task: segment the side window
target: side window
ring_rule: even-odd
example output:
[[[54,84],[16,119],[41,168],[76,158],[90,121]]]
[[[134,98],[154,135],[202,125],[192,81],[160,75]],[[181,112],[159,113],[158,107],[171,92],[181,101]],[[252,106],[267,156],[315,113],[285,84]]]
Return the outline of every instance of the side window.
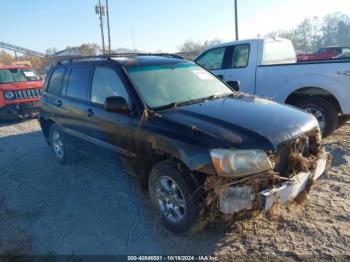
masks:
[[[219,47],[221,48],[217,48],[210,50],[209,50],[197,59],[196,62],[200,65],[204,67],[209,70],[222,69],[223,65],[223,61],[226,47]]]
[[[231,68],[242,68],[247,66],[248,64],[249,54],[250,48],[249,44],[246,44],[242,45],[238,45],[234,47],[233,52],[232,59]]]
[[[105,67],[96,67],[93,78],[91,92],[91,101],[100,104],[104,104],[106,98],[112,96],[120,96],[124,98],[129,102],[129,96],[126,90],[124,85],[119,76],[113,69]]]
[[[48,84],[47,89],[46,91],[51,94],[58,95],[61,93],[62,84],[64,76],[66,69],[64,68],[56,68],[52,74]]]
[[[81,99],[88,100],[88,95],[90,80],[91,68],[86,66],[78,66],[72,68],[68,81],[67,90],[66,92],[67,96],[68,96]]]

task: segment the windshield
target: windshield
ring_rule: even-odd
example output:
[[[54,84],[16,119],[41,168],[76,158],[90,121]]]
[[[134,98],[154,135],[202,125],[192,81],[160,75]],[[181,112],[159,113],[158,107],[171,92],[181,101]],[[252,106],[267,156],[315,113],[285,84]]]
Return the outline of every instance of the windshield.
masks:
[[[232,90],[207,71],[195,64],[189,63],[153,66],[131,67],[127,68],[131,80],[139,91],[148,106],[153,109],[165,106],[172,103],[177,104],[217,95],[232,94]]]
[[[29,68],[19,68],[17,69],[0,69],[0,84],[9,83],[21,82],[30,81],[37,81],[42,79],[40,77],[33,69]]]

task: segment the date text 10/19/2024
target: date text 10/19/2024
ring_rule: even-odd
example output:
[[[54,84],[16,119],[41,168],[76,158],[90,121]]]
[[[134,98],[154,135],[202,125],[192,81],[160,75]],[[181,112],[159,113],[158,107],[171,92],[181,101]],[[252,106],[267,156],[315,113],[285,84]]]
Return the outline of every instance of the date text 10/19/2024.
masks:
[[[218,258],[214,256],[198,255],[200,256],[128,256],[127,259],[129,261],[218,261]]]

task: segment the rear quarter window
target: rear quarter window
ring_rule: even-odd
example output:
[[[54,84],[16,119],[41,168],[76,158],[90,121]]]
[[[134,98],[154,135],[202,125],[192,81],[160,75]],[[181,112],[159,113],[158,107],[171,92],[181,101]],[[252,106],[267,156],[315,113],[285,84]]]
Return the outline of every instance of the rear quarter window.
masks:
[[[49,94],[59,95],[61,92],[63,80],[66,69],[64,68],[58,68],[54,70],[52,74],[46,89],[46,92],[51,93]]]

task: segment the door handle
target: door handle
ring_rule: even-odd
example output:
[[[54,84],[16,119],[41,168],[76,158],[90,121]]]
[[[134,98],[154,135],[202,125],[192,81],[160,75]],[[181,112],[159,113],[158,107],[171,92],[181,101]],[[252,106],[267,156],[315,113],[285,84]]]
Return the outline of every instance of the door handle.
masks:
[[[58,107],[61,107],[63,104],[61,100],[58,100],[56,103],[57,108]]]
[[[91,117],[95,114],[94,113],[92,109],[88,109],[87,111],[87,115],[90,117]]]

